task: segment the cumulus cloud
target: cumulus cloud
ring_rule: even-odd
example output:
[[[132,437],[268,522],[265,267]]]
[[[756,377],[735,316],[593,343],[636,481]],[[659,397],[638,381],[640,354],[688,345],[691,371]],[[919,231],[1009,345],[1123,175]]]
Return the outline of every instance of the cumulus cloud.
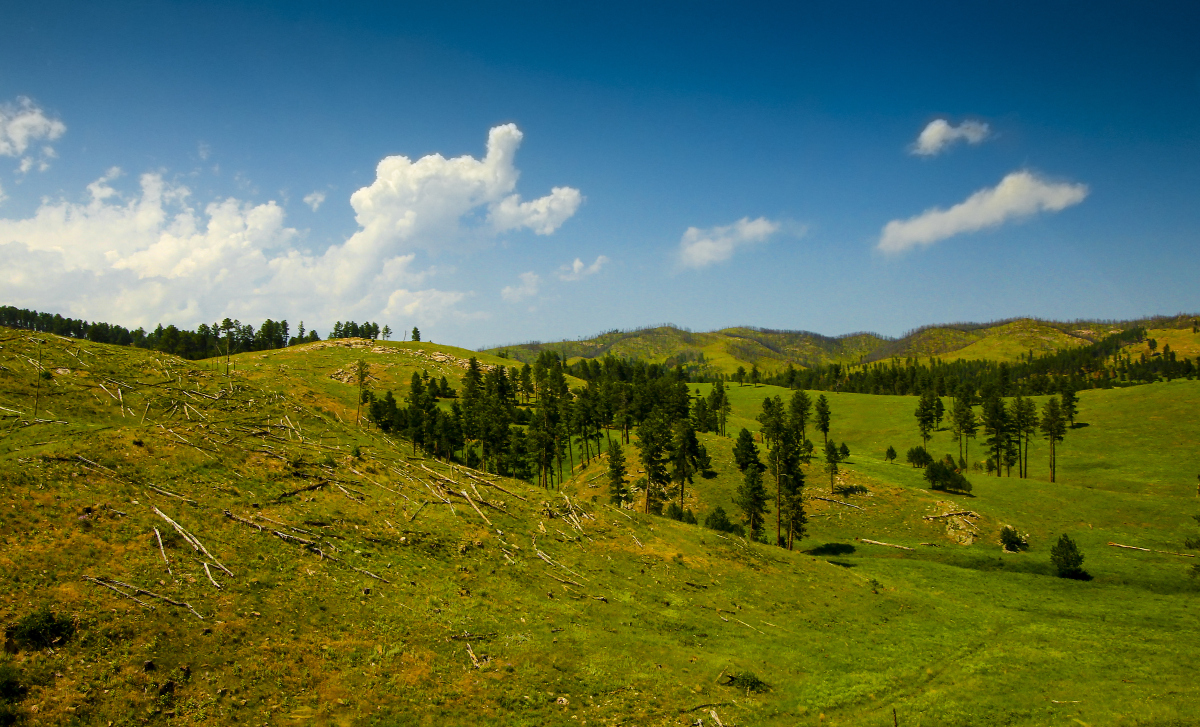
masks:
[[[247,320],[285,317],[311,321],[399,316],[426,322],[445,316],[471,316],[457,309],[470,293],[430,287],[433,268],[420,269],[415,258],[424,250],[452,248],[462,240],[474,244],[505,229],[524,227],[544,235],[570,216],[557,202],[565,197],[559,191],[535,201],[521,217],[513,156],[521,134],[512,124],[492,129],[486,158],[426,156],[413,163],[404,157],[388,157],[380,163],[376,180],[350,197],[360,227],[342,243],[312,254],[299,245],[301,233],[286,224],[283,208],[274,202],[252,203],[230,197],[201,205],[193,202],[190,191],[153,173],[140,176],[137,192],[118,191],[121,170],[115,167],[88,186],[84,201],[45,200],[29,219],[0,219],[0,287],[9,303],[135,326],[168,321],[189,326],[227,316]],[[490,216],[508,199],[519,211],[499,225]]]
[[[680,243],[679,258],[682,265],[692,268],[700,268],[729,259],[738,247],[764,242],[780,229],[780,224],[762,217],[752,220],[746,217],[732,224],[705,229],[690,227],[685,231]]]
[[[526,298],[534,296],[538,293],[540,282],[540,278],[535,272],[526,272],[519,275],[520,284],[516,286],[507,286],[501,290],[501,294],[504,300],[511,302],[518,302]]]
[[[303,202],[316,212],[321,205],[326,199],[326,193],[319,191],[314,191],[303,198]]]
[[[911,151],[914,155],[931,156],[937,155],[953,144],[959,141],[965,141],[970,144],[979,144],[989,136],[990,132],[988,124],[975,121],[965,121],[956,127],[951,125],[944,119],[936,119],[928,124],[923,130],[914,144]]]
[[[599,272],[603,265],[610,261],[605,255],[599,255],[591,265],[585,265],[580,258],[576,258],[571,264],[561,266],[557,273],[559,279],[565,281],[575,281]]]
[[[1006,175],[996,187],[980,190],[962,202],[948,209],[932,208],[909,219],[889,221],[883,229],[877,249],[889,253],[900,253],[917,246],[927,246],[952,236],[998,226],[1010,220],[1030,216],[1040,212],[1056,212],[1082,202],[1090,192],[1085,184],[1055,183],[1046,181],[1031,172],[1021,171]]]
[[[40,159],[25,155],[30,146],[42,141],[54,141],[63,135],[66,130],[65,124],[59,120],[51,118],[28,97],[19,97],[15,104],[9,103],[0,104],[0,156],[23,157],[17,169],[23,174],[36,166],[43,171],[49,167],[48,159],[53,159],[56,155],[52,146],[43,144],[40,151]]]

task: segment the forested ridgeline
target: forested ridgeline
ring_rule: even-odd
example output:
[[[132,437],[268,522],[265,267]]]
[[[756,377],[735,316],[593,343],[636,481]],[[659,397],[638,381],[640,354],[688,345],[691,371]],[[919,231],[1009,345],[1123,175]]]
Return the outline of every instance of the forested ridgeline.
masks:
[[[243,352],[277,349],[292,345],[321,340],[316,330],[306,331],[302,321],[295,336],[290,335],[288,322],[268,319],[258,327],[227,318],[218,323],[199,325],[194,331],[161,324],[148,333],[141,327],[132,331],[120,325],[82,320],[11,306],[0,306],[0,325],[21,329],[108,344],[127,346],[159,351],[192,360]],[[359,337],[373,339],[391,337],[391,328],[373,323],[337,322],[329,338]],[[419,340],[419,332],[414,328],[415,340]]]
[[[1016,363],[983,360],[942,360],[935,357],[923,362],[915,358],[897,359],[852,367],[833,363],[801,370],[790,365],[786,370],[760,377],[762,382],[792,388],[874,394],[915,395],[933,391],[940,395],[950,395],[964,387],[979,394],[993,388],[1001,395],[1037,395],[1058,392],[1066,385],[1073,389],[1104,388],[1150,383],[1161,379],[1192,378],[1198,374],[1197,361],[1179,356],[1165,344],[1160,352],[1156,341],[1147,338],[1147,329],[1137,326],[1105,337],[1089,345],[1040,355],[1026,354]],[[1151,354],[1142,353],[1137,356],[1121,352],[1127,345],[1149,343]]]

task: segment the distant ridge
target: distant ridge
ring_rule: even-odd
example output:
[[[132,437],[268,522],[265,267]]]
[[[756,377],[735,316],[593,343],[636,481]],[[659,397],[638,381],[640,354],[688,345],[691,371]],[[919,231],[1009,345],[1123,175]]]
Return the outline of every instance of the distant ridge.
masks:
[[[1139,326],[1151,329],[1178,329],[1191,327],[1200,314],[1180,313],[1172,316],[1158,315],[1129,320],[1091,319],[1056,321],[1033,317],[1015,317],[985,322],[954,322],[923,325],[895,338],[865,330],[834,336],[803,330],[772,329],[753,326],[735,326],[702,333],[669,323],[625,329],[612,329],[590,337],[547,342],[533,341],[477,349],[523,362],[531,362],[546,349],[571,359],[610,356],[648,360],[669,365],[683,364],[717,373],[733,373],[739,366],[773,370],[792,366],[805,367],[832,363],[851,364],[869,363],[890,358],[937,357],[1014,361],[1031,352],[1038,354],[1087,345],[1114,332]]]

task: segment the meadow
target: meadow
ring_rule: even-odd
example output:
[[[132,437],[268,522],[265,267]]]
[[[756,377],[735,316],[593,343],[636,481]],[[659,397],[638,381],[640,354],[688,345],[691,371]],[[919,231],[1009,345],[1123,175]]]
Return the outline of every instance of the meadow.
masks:
[[[809,532],[792,552],[607,504],[603,459],[578,469],[560,493],[413,455],[410,447],[354,422],[356,388],[334,376],[365,357],[377,388],[401,392],[416,369],[453,379],[471,352],[423,343],[309,346],[234,356],[229,377],[222,361],[189,362],[154,353],[0,329],[0,622],[12,628],[46,608],[71,622],[72,634],[41,648],[11,630],[1,667],[13,685],[4,713],[31,724],[528,725],[563,724],[890,725],[1193,725],[1200,701],[1192,656],[1200,645],[1195,623],[1200,590],[1182,541],[1199,533],[1197,489],[1200,381],[1081,392],[1079,423],[1060,446],[1058,483],[1046,482],[1044,441],[1032,448],[1029,479],[971,474],[971,496],[930,491],[918,469],[882,459],[889,444],[901,452],[918,443],[914,398],[827,393],[833,413],[832,439],[851,448],[836,496],[815,462],[807,477]],[[717,475],[696,478],[685,504],[700,516],[729,502],[740,479],[727,438],[702,434]],[[729,433],[752,429],[764,396],[791,396],[779,387],[733,386]],[[1091,581],[1057,578],[1048,549],[1065,532],[1079,543]],[[1029,534],[1029,551],[1006,554],[996,539],[1003,524]],[[948,431],[937,431],[930,447],[935,454],[958,451]],[[967,509],[976,517],[936,517]]]

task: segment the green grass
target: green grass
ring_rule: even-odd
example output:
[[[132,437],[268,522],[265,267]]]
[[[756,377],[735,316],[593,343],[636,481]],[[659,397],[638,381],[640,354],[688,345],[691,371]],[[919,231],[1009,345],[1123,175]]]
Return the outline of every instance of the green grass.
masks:
[[[902,725],[1190,724],[1200,703],[1195,677],[1197,583],[1183,572],[1193,559],[1107,547],[1109,541],[1173,552],[1198,531],[1196,491],[1197,381],[1081,393],[1080,422],[1061,448],[1059,484],[1045,483],[1042,443],[1031,454],[1035,479],[972,477],[975,498],[929,492],[916,469],[881,460],[888,443],[902,451],[916,443],[915,398],[830,394],[834,439],[853,450],[842,480],[866,490],[845,499],[862,510],[813,499],[803,552],[790,552],[603,505],[602,460],[579,472],[565,492],[580,508],[581,532],[565,519],[563,495],[498,478],[499,490],[352,426],[353,388],[328,377],[363,352],[325,348],[243,356],[231,379],[202,363],[49,337],[43,359],[50,368],[70,368],[46,382],[43,418],[69,423],[30,423],[36,352],[25,333],[0,329],[0,398],[3,432],[0,442],[0,622],[8,626],[45,607],[75,619],[77,631],[68,643],[5,657],[30,687],[17,709],[34,724],[577,724],[687,725],[715,708],[725,725],[891,725],[893,707]],[[728,501],[738,480],[729,439],[704,435],[719,475],[695,481],[687,504],[700,514]],[[1080,542],[1093,581],[1063,580],[1050,575],[1049,546],[1064,531]],[[206,620],[159,601],[152,611],[82,578],[111,577],[192,605]],[[153,504],[195,535],[235,576],[213,573],[223,589],[212,587],[194,551],[149,509]],[[941,522],[922,520],[950,503],[979,513],[975,544],[961,546]],[[732,434],[753,422],[763,396],[785,390],[734,386]],[[421,506],[436,485],[482,495],[506,512],[484,508],[489,525],[464,500]],[[418,364],[402,364],[405,354],[377,354],[380,383],[405,382]],[[1030,533],[1030,551],[1003,555],[995,539],[1002,523]],[[723,675],[750,672],[771,686],[762,693],[721,686]],[[271,534],[270,529],[319,542],[332,561]],[[808,492],[827,498],[827,479],[813,471]],[[153,533],[161,531],[174,574],[167,573]],[[948,432],[937,432],[933,451],[954,451]],[[115,393],[113,380],[124,382],[122,409],[98,384]],[[224,510],[268,528],[263,532],[223,516]],[[865,544],[857,537],[904,545],[912,551]],[[323,481],[328,485],[289,497],[279,495]],[[467,643],[485,667],[473,667]]]

